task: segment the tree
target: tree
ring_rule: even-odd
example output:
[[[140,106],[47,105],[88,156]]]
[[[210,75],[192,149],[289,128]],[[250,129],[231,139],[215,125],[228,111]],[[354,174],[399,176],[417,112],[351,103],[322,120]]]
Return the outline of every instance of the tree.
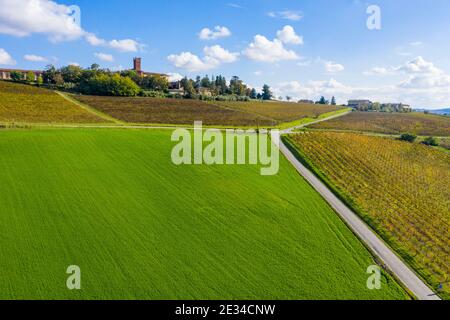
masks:
[[[400,138],[401,141],[404,141],[412,143],[417,139],[417,136],[413,134],[405,133],[401,135]]]
[[[37,84],[38,86],[42,86],[44,82],[43,79],[42,75],[39,75],[37,79]]]
[[[331,101],[331,105],[335,106],[337,104],[336,101],[335,97],[333,96]]]
[[[96,71],[100,69],[100,65],[95,63],[91,65],[90,70]]]
[[[24,79],[24,77],[22,73],[17,71],[12,71],[10,74],[11,81],[12,80],[16,82],[23,81]]]
[[[182,81],[182,85],[184,89],[184,93],[185,97],[190,99],[195,98],[196,94],[196,91],[194,85],[195,85],[194,81],[189,79],[186,77],[181,80]]]
[[[201,79],[200,82],[200,86],[203,88],[210,88],[211,86],[211,82],[207,74],[206,76]]]
[[[324,105],[328,105],[329,103],[330,102],[326,100],[324,96],[321,96],[320,100],[316,103],[319,104]]]
[[[253,99],[257,99],[258,97],[258,96],[257,92],[255,88],[252,88],[250,94],[250,98]]]
[[[262,92],[262,99],[265,100],[271,100],[273,96],[272,92],[271,92],[270,88],[266,83],[263,87]]]
[[[289,103],[292,99],[292,97],[290,96],[286,96],[286,99]]]
[[[34,82],[35,81],[35,77],[36,77],[34,73],[32,71],[28,71],[30,72],[27,72],[26,77],[26,82],[30,84]]]
[[[235,76],[234,75],[230,81],[230,83],[229,90],[231,94],[239,95],[240,96],[244,96],[246,92],[247,87],[243,84],[243,81],[238,78],[240,77]]]
[[[437,140],[433,137],[427,137],[427,139],[426,137],[422,143],[425,145],[430,146],[439,146],[439,144]]]
[[[158,75],[150,75],[152,76],[144,77],[141,81],[141,86],[146,89],[158,91],[167,91],[169,87],[169,83],[166,77],[165,77]]]
[[[50,64],[50,65],[47,66],[42,74],[42,78],[43,78],[45,83],[49,84],[53,84],[54,77],[56,73],[56,69],[55,66]]]
[[[85,83],[82,87],[82,92],[86,94],[102,95],[115,96],[136,96],[141,90],[137,84],[129,77],[123,77],[119,74],[114,74],[102,73],[94,76]]]
[[[64,80],[63,76],[59,73],[55,73],[53,76],[52,82],[51,83],[59,87],[63,85],[64,85]]]
[[[79,83],[81,79],[83,74],[83,69],[78,66],[70,65],[65,67],[64,67],[59,70],[64,80],[64,82],[69,83]]]

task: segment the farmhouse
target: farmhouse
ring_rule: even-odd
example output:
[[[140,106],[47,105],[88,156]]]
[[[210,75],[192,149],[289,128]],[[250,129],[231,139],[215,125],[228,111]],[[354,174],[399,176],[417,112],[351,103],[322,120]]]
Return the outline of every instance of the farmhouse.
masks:
[[[412,112],[412,107],[409,105],[401,103],[384,103],[382,104],[368,100],[348,100],[348,106],[356,110],[363,111],[371,111],[394,112]]]
[[[357,110],[363,109],[367,109],[371,107],[372,106],[372,102],[369,100],[349,100],[348,102],[348,106],[354,109],[359,109]]]
[[[42,75],[43,71],[34,70],[30,70],[10,69],[0,69],[0,80],[11,80],[11,75],[13,72],[17,72],[22,74],[25,80],[26,78],[28,73],[31,72],[35,75],[34,81],[35,80],[36,81],[38,77]]]

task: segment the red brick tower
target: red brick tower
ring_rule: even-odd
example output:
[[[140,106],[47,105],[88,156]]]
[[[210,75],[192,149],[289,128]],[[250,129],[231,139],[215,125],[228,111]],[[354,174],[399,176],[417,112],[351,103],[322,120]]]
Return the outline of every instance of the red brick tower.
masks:
[[[134,67],[134,69],[133,70],[137,72],[139,74],[143,73],[142,72],[142,66],[141,62],[142,62],[141,58],[137,58],[137,57],[133,59]]]

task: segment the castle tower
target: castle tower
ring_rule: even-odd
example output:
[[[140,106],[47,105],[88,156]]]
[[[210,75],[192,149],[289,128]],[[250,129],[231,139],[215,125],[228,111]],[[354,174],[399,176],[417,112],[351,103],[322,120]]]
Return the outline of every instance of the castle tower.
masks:
[[[141,62],[142,62],[141,58],[137,58],[137,57],[133,59],[134,68],[132,69],[134,70],[138,73],[141,73],[142,71],[142,66]]]

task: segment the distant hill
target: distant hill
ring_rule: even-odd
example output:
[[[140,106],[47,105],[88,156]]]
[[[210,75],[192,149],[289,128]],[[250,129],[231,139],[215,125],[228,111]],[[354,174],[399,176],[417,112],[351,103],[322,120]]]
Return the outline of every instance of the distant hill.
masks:
[[[414,110],[420,112],[428,111],[429,113],[441,115],[450,115],[450,108],[446,108],[437,110],[421,109]]]

